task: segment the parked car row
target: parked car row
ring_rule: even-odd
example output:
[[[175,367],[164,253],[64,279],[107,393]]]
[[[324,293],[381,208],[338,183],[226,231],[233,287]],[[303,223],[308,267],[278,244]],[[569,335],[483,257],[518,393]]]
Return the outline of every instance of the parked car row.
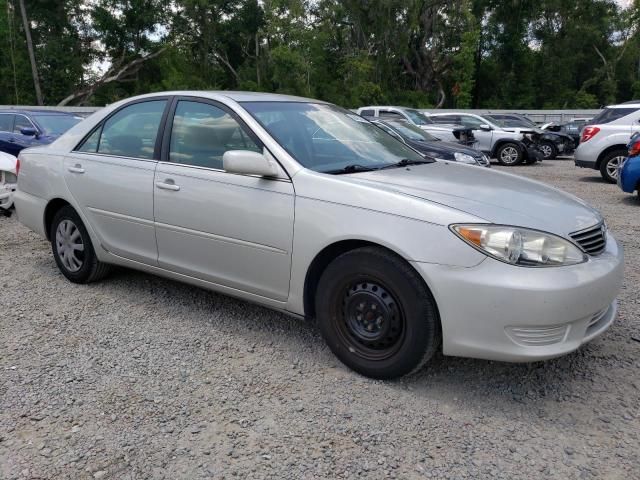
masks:
[[[245,299],[316,323],[328,346],[342,362],[361,374],[376,378],[394,378],[420,369],[442,345],[443,354],[515,362],[543,360],[571,352],[606,331],[616,318],[616,298],[623,281],[623,253],[598,211],[572,196],[537,182],[476,166],[460,165],[471,161],[453,152],[454,161],[435,161],[418,152],[440,146],[430,154],[442,158],[460,147],[430,140],[425,129],[406,128],[407,120],[369,116],[377,123],[325,102],[282,95],[247,92],[179,92],[158,92],[114,103],[72,128],[52,145],[30,148],[19,153],[15,199],[19,221],[49,241],[56,264],[67,280],[82,284],[105,278],[113,264],[142,270]],[[459,121],[481,120],[480,151],[464,151],[478,163],[484,152],[505,152],[510,144],[522,160],[534,154],[523,133],[509,132],[484,118],[468,117]]]

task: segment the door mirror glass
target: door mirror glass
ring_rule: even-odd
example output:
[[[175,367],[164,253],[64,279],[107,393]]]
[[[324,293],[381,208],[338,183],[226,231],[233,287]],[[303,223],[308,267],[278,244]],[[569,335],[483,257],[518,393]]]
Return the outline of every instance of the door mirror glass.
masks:
[[[260,153],[247,150],[228,150],[223,155],[223,167],[226,172],[239,174],[263,176],[268,177],[274,177],[278,175],[278,169],[276,164],[268,152]]]
[[[31,127],[24,127],[20,129],[20,133],[23,135],[28,136],[36,136],[38,132],[37,131],[35,128]]]
[[[481,130],[484,131],[491,131],[492,129],[490,125],[486,124],[481,124],[477,127]]]

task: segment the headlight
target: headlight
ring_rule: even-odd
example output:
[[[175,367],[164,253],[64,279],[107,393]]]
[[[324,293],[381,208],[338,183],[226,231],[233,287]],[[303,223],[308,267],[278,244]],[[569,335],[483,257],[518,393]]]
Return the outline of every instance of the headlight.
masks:
[[[475,159],[475,158],[470,155],[464,153],[458,152],[454,152],[454,157],[457,162],[469,164],[475,164],[477,163]]]
[[[516,227],[497,225],[476,225],[451,225],[451,230],[458,236],[473,247],[493,258],[514,265],[536,267],[571,265],[585,262],[588,258],[577,246],[565,239],[548,233]]]

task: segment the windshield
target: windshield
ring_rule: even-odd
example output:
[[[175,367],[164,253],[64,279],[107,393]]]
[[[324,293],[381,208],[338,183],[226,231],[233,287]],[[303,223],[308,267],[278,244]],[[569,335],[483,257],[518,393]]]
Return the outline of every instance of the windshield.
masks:
[[[412,161],[425,161],[422,156],[382,130],[356,114],[332,105],[296,102],[243,102],[242,105],[269,133],[284,148],[304,167],[320,172],[333,172],[351,165],[357,165],[367,168],[378,168],[399,162],[405,159]]]
[[[34,118],[38,124],[44,131],[45,134],[50,135],[60,135],[68,130],[83,119],[69,115],[34,115]]]
[[[422,141],[439,141],[439,139],[416,126],[405,122],[397,122],[387,122],[388,125],[402,136],[406,138],[411,140]]]
[[[599,124],[604,124],[612,122],[632,113],[638,110],[638,108],[606,108],[592,120],[590,123],[594,125]]]
[[[417,110],[413,109],[404,109],[405,112],[413,122],[417,125],[424,125],[433,124],[434,122],[428,118],[423,114]]]

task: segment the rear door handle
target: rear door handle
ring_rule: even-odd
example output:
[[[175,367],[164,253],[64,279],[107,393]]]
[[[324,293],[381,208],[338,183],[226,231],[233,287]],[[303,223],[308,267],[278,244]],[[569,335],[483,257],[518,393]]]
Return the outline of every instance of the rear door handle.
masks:
[[[10,137],[8,141],[11,143],[15,143],[16,142],[15,138],[12,137],[11,139]]]
[[[85,173],[84,167],[83,169],[80,164],[76,164],[75,166],[68,167],[68,171],[72,173],[76,173],[80,174]]]
[[[167,190],[175,191],[179,191],[180,190],[180,186],[173,184],[175,183],[160,182],[156,182],[155,184],[157,188]]]

